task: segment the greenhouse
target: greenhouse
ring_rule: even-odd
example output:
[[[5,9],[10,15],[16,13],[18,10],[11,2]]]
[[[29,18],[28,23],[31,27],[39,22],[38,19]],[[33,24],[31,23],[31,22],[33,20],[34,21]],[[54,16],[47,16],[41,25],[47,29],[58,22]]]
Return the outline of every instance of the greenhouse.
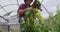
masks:
[[[35,11],[35,10],[37,10],[37,9],[32,8],[32,7],[30,8],[30,12],[28,11],[25,13],[26,16],[21,19],[24,19],[24,20],[20,20],[24,22],[22,23],[23,25],[20,25],[21,24],[21,22],[19,23],[19,18],[17,13],[17,11],[20,5],[24,3],[24,0],[0,0],[0,32],[60,32],[60,0],[38,0],[40,4],[41,3],[41,7],[40,7],[42,9],[42,11],[38,10],[39,13],[37,13],[37,11]],[[33,9],[34,10],[33,13],[31,13]],[[27,23],[25,24],[24,21]],[[33,0],[33,3],[35,0]],[[29,12],[30,14],[28,15]],[[34,13],[36,13],[35,15]],[[35,18],[34,20],[33,18]],[[33,27],[33,29],[31,29]],[[31,15],[31,14],[33,14]],[[31,21],[29,22],[29,21]],[[33,25],[31,26],[31,25]],[[36,6],[35,6],[36,7]],[[35,12],[34,11],[35,11]],[[37,15],[38,14],[38,15]],[[33,19],[33,20],[32,19]],[[25,21],[26,20],[26,21]],[[27,21],[27,22],[26,21]],[[32,21],[32,22],[31,22]]]

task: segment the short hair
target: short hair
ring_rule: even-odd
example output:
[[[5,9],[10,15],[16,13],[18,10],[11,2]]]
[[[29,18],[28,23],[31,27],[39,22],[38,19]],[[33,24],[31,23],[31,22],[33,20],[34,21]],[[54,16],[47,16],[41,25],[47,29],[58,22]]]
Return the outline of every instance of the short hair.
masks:
[[[25,3],[27,0],[24,0]],[[30,1],[32,2],[33,0]]]

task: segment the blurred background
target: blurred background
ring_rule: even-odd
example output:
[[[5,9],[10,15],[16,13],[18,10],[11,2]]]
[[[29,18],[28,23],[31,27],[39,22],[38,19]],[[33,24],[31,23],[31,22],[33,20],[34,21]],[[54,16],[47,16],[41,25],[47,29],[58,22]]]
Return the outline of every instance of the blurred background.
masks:
[[[17,30],[18,29],[19,31],[19,25],[18,20],[17,11],[19,7],[19,5],[24,3],[24,0],[0,0],[0,30],[3,30],[7,31],[8,32],[8,29],[11,30],[11,31],[15,29]],[[43,11],[41,13],[42,16],[47,19],[48,17],[49,19],[49,13],[50,11],[53,15],[54,17],[56,15],[57,7],[58,6],[60,10],[60,0],[39,0],[43,6],[41,6]],[[45,8],[46,8],[46,9],[45,10]],[[46,12],[46,10],[47,10],[47,11]],[[9,28],[10,28],[11,29],[9,29]],[[5,31],[3,31],[3,32],[4,32]]]

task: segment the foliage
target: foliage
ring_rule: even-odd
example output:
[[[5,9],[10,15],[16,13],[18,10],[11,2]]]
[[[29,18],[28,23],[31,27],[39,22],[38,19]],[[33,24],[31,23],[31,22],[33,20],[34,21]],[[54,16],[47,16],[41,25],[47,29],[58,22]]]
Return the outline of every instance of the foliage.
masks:
[[[46,23],[44,24],[45,26],[43,27],[47,26],[47,28],[45,28],[51,32],[60,32],[60,23],[59,25],[60,21],[60,12],[58,8],[57,14],[54,16],[50,15],[49,18],[50,19],[46,19],[44,22]]]
[[[59,25],[60,21],[60,12],[58,8],[57,13],[55,16],[54,15],[53,17],[51,12],[49,18],[44,20],[44,19],[40,14],[40,13],[37,8],[39,7],[35,6],[32,6],[34,7],[31,7],[29,11],[26,12],[24,17],[21,17],[20,22],[20,31],[23,32],[60,32],[60,23]],[[36,2],[35,3],[36,5]],[[41,8],[41,7],[40,6],[40,8]]]
[[[20,25],[21,29],[21,32],[40,32],[41,31],[40,26],[40,24],[45,24],[43,22],[43,18],[38,11],[38,9],[36,8],[32,8],[31,6],[30,10],[25,13],[25,16],[20,19],[20,23],[21,27]],[[23,22],[24,22],[24,23],[23,24]]]
[[[28,15],[27,17],[25,18],[26,20],[25,21],[26,21],[26,23],[22,24],[24,26],[22,27],[24,31],[23,32],[60,32],[60,11],[58,9],[57,14],[55,16],[52,16],[52,14],[49,17],[48,19],[45,19],[44,21],[42,21],[43,19],[42,18],[44,17],[41,18],[41,16],[38,13],[36,13],[38,16],[35,15],[33,14],[33,15],[29,15],[27,12],[26,14]],[[38,21],[36,18],[33,18],[33,17],[38,17],[39,18],[40,17],[40,21]],[[32,10],[30,10],[31,11],[30,14],[31,14]],[[35,11],[35,10],[34,10]],[[28,12],[29,12],[29,11]],[[42,19],[42,20],[41,20]]]

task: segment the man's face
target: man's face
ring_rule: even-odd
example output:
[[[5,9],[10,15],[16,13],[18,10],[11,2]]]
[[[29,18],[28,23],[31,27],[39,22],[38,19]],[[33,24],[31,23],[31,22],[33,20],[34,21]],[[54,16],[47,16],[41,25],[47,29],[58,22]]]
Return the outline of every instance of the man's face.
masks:
[[[31,0],[27,0],[26,3],[26,4],[30,5],[31,4]]]

